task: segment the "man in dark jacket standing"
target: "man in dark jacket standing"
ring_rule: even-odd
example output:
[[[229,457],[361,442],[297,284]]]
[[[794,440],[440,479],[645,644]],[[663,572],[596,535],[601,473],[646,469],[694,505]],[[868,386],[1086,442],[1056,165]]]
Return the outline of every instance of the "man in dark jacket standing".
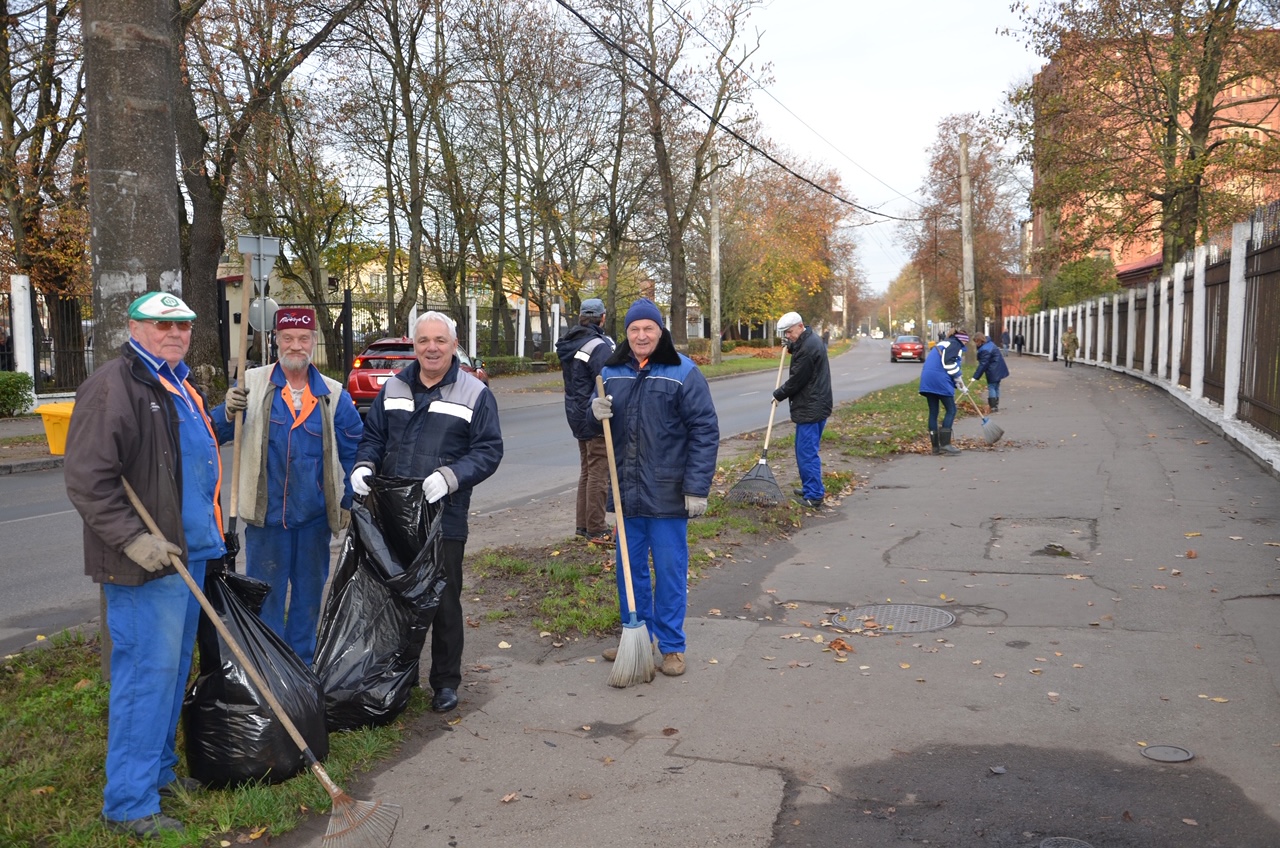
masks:
[[[221,469],[217,443],[200,394],[187,379],[189,370],[183,359],[189,347],[195,314],[178,296],[163,292],[149,292],[134,300],[128,311],[130,336],[119,357],[101,366],[81,385],[69,425],[64,470],[68,497],[84,520],[83,544],[86,573],[103,587],[112,652],[103,821],[113,831],[136,837],[155,837],[185,829],[181,822],[161,814],[160,797],[200,786],[193,779],[176,777],[175,735],[190,667],[200,607],[169,559],[172,553],[182,557],[197,585],[204,581],[207,561],[221,559],[225,553],[219,505]],[[151,534],[125,494],[123,481],[128,479],[165,538]]]
[[[578,442],[580,457],[580,475],[578,483],[575,526],[577,535],[586,537],[591,544],[612,544],[613,539],[605,520],[609,483],[606,450],[603,437],[591,415],[590,404],[596,393],[595,379],[615,349],[615,343],[604,332],[605,308],[602,299],[592,298],[582,301],[577,325],[556,342],[556,352],[561,362],[564,384],[565,410],[570,429]]]
[[[790,418],[796,424],[795,453],[802,487],[796,493],[799,500],[810,508],[822,507],[825,495],[819,450],[822,433],[833,406],[829,364],[825,345],[804,323],[798,312],[788,312],[779,319],[778,327],[792,356],[788,380],[772,393],[774,404],[789,398]]]
[[[369,476],[422,477],[425,498],[430,504],[445,499],[441,552],[447,586],[432,623],[430,686],[433,691],[432,710],[444,713],[457,707],[464,639],[464,621],[461,603],[462,567],[468,528],[467,519],[472,488],[495,473],[504,452],[496,402],[490,390],[477,378],[461,370],[457,349],[456,323],[449,316],[431,310],[418,318],[412,332],[417,361],[401,370],[385,383],[369,410],[351,478],[353,492],[361,497],[370,493]]]
[[[706,513],[719,442],[718,422],[707,381],[692,360],[678,353],[656,305],[643,297],[632,305],[625,315],[626,337],[602,370],[607,395],[591,401],[592,415],[598,421],[610,418],[622,503],[613,505],[625,527],[637,614],[656,641],[663,658],[660,669],[665,676],[684,674],[686,642],[684,624],[687,601],[688,547],[688,520]],[[627,610],[620,545],[617,555],[617,580],[620,608]],[[604,659],[614,661],[617,649],[605,650]],[[649,557],[652,556],[654,580],[650,581]]]

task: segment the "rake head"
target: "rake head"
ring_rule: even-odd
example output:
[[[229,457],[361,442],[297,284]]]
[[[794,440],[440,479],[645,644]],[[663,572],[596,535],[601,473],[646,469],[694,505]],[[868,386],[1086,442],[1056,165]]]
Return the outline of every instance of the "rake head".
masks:
[[[782,503],[782,493],[765,459],[762,458],[726,495],[726,501],[730,503],[742,503],[763,506],[774,506]]]
[[[396,827],[402,811],[399,806],[379,801],[364,801],[354,799],[343,793],[334,798],[328,829],[321,843],[327,848],[389,848]]]

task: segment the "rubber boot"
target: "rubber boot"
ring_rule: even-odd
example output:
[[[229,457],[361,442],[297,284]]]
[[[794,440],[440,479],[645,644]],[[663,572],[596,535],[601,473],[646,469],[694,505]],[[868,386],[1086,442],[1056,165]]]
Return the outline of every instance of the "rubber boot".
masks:
[[[951,444],[952,436],[952,428],[940,428],[939,432],[940,452],[947,455],[959,455],[962,451]]]
[[[999,404],[999,400],[998,396],[993,398],[989,398],[990,411],[994,413],[998,411]]]
[[[931,445],[931,451],[932,455],[940,455],[942,452],[940,448],[940,444],[938,432],[934,431],[930,431],[929,433]]]

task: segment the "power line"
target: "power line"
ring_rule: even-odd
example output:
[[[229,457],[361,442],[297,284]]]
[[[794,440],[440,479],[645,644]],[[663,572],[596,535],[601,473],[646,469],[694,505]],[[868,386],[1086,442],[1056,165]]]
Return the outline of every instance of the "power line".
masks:
[[[692,99],[667,81],[663,76],[610,37],[565,0],[555,0],[558,4],[579,20],[601,43],[630,60],[649,76],[687,105],[701,114],[714,125],[746,147],[756,153],[788,174],[838,202],[868,214],[891,220],[910,222],[924,219],[906,218],[889,215],[861,205],[829,190],[801,174],[731,128],[723,124]]]
[[[856,161],[815,129],[794,112],[762,84],[744,71],[740,71],[761,91],[792,117],[837,153],[873,179],[907,201],[923,208],[923,204],[893,187]],[[729,58],[725,52],[700,31],[689,16],[680,12],[666,0],[661,1],[673,15],[680,15],[692,30],[723,58]]]

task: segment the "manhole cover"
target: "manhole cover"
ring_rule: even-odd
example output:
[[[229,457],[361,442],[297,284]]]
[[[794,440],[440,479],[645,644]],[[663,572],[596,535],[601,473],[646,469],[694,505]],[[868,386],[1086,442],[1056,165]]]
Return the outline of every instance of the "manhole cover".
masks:
[[[1194,755],[1188,750],[1182,747],[1166,745],[1152,745],[1140,749],[1143,756],[1159,762],[1172,763],[1191,761]]]
[[[1039,843],[1039,848],[1094,848],[1091,844],[1080,840],[1068,837],[1051,837],[1044,840]]]
[[[851,629],[862,627],[864,618],[874,620],[879,630],[900,633],[926,632],[946,628],[955,622],[955,616],[945,610],[924,605],[902,604],[879,604],[858,607],[832,617],[832,624],[843,629]]]

